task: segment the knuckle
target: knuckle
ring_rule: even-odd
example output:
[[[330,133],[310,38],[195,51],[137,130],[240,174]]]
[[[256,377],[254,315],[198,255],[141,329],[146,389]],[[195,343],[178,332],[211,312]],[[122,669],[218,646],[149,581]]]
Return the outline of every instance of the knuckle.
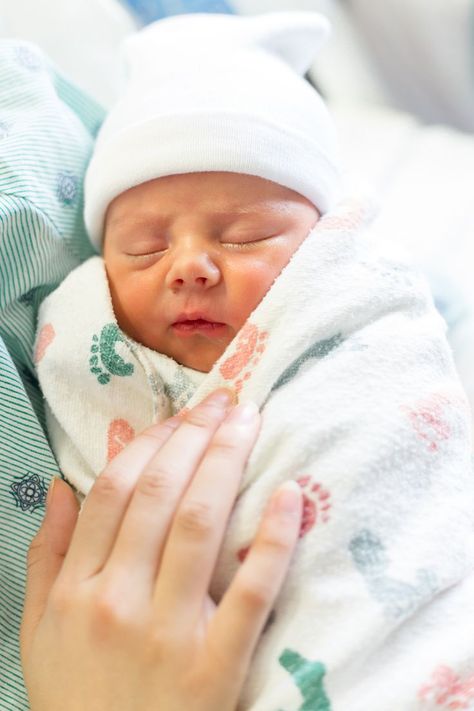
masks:
[[[143,439],[151,441],[154,446],[162,444],[167,438],[177,427],[176,423],[169,421],[165,421],[146,428],[140,435]]]
[[[176,635],[175,631],[168,632],[166,627],[154,625],[148,625],[146,636],[143,641],[142,648],[142,652],[145,665],[148,665],[155,669],[165,663],[169,663],[171,658],[179,658],[182,654],[183,647],[187,642],[182,640]]]
[[[104,588],[99,588],[91,595],[91,613],[94,624],[98,626],[97,629],[99,629],[128,626],[131,620],[127,608],[116,591],[110,589],[109,586]]]
[[[173,478],[172,473],[165,471],[161,468],[150,465],[147,468],[140,477],[137,483],[137,491],[149,497],[162,499],[163,498],[169,498],[173,490]]]
[[[121,476],[115,471],[110,470],[102,473],[100,475],[96,480],[94,487],[95,495],[101,498],[108,500],[111,498],[120,498],[124,489],[124,485]]]
[[[140,438],[146,442],[150,442],[153,448],[155,448],[161,444],[164,438],[161,432],[153,429],[152,427],[145,429],[140,435]]]
[[[275,527],[269,532],[263,532],[258,543],[266,555],[275,558],[279,558],[286,556],[291,547],[291,545],[285,530],[283,529],[280,530]]]
[[[213,510],[210,503],[194,501],[183,503],[178,511],[176,521],[178,526],[184,533],[202,537],[207,537],[213,529]]]
[[[219,416],[223,417],[225,413],[218,407],[209,404],[197,407],[185,415],[185,422],[199,429],[208,429],[215,423]]]
[[[257,611],[264,609],[270,606],[273,601],[274,595],[273,591],[269,584],[261,580],[259,581],[255,580],[240,587],[239,594],[240,598],[244,606],[250,610]]]
[[[224,435],[223,433],[218,433],[215,437],[210,445],[209,450],[213,455],[227,457],[231,454],[234,455],[240,451],[238,444],[236,440]]]

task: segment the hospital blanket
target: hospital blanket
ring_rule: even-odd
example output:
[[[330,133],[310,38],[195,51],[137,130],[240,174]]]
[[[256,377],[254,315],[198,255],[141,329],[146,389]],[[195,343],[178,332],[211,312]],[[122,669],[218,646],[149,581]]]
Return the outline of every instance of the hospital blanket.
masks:
[[[474,614],[473,539],[474,480],[471,467],[470,414],[445,338],[445,326],[421,277],[393,255],[382,254],[366,228],[370,211],[363,202],[350,199],[320,220],[208,375],[190,370],[132,340],[117,327],[102,259],[95,256],[73,271],[41,305],[35,352],[37,372],[46,401],[47,422],[52,445],[64,476],[84,496],[103,467],[145,426],[192,406],[218,385],[235,389],[241,401],[253,399],[263,411],[262,429],[244,475],[210,589],[218,602],[249,549],[265,503],[280,482],[293,477],[303,490],[304,510],[298,545],[288,575],[253,660],[238,711],[406,711],[426,709],[471,708],[474,703]]]

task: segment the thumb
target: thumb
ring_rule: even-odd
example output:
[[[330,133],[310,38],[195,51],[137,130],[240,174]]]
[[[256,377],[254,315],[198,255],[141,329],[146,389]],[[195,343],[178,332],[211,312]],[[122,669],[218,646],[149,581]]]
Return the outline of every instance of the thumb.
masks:
[[[79,505],[72,490],[62,479],[56,478],[52,481],[48,494],[46,512],[39,530],[30,545],[27,557],[27,574],[24,607],[20,633],[20,642],[22,658],[27,654],[33,639],[35,630],[43,615],[50,591],[60,571],[68,549],[77,520]]]

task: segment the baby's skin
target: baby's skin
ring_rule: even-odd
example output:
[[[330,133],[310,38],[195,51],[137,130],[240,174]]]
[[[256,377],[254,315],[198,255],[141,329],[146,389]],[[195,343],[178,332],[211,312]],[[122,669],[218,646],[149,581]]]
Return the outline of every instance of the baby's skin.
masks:
[[[121,194],[110,204],[106,216],[103,254],[115,313],[121,329],[135,340],[156,351],[165,354],[181,364],[208,373],[321,216],[315,206],[302,195],[268,180],[253,176],[227,172],[203,172],[161,177],[132,188]]]

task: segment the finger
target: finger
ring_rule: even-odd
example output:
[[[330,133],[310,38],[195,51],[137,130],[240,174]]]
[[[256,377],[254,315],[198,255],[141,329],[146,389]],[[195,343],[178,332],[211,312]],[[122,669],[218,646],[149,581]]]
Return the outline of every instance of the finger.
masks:
[[[173,521],[162,560],[154,597],[155,610],[165,610],[174,620],[173,624],[185,631],[193,628],[193,624],[201,617],[203,607],[230,513],[235,501],[244,468],[258,434],[260,419],[257,406],[253,403],[246,403],[234,409],[217,430],[199,467],[183,498]]]
[[[209,643],[229,669],[234,668],[241,676],[246,674],[254,651],[266,621],[284,581],[297,540],[301,524],[302,508],[302,493],[296,482],[286,482],[272,497],[266,510],[254,543],[221,601],[209,625]]]
[[[179,418],[172,418],[163,423],[152,426],[139,435],[108,463],[103,472],[99,475],[84,502],[61,574],[62,579],[67,578],[71,581],[83,580],[95,574],[103,568],[110,554],[128,504],[139,476],[146,465],[169,438],[179,425]]]
[[[109,560],[103,572],[104,576],[115,589],[123,582],[130,588],[130,571],[133,570],[133,590],[129,594],[144,594],[149,602],[155,585],[156,576],[167,535],[180,499],[203,456],[215,431],[224,418],[233,398],[232,391],[222,389],[215,392],[183,417],[180,425],[173,435],[147,464],[138,481]]]
[[[78,504],[72,490],[65,482],[56,478],[52,483],[48,495],[46,513],[40,528],[30,545],[27,560],[27,571],[25,599],[20,636],[20,642],[22,655],[27,654],[36,628],[44,612],[50,591],[63,564],[64,558],[68,549],[78,514]]]

